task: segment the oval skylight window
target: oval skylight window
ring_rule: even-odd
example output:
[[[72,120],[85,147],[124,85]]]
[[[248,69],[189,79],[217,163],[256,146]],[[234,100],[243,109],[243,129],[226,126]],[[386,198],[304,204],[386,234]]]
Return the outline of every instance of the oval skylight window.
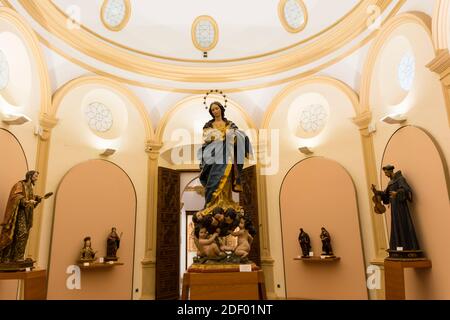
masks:
[[[284,27],[288,32],[295,33],[299,32],[305,28],[307,23],[308,16],[306,7],[302,0],[282,0],[279,2],[278,11],[279,17]]]
[[[414,55],[411,53],[406,53],[402,58],[399,64],[398,69],[398,80],[400,85],[403,90],[408,91],[412,89],[413,84],[415,76],[415,65],[416,63]]]
[[[213,18],[209,16],[199,16],[194,22],[192,26],[192,39],[195,47],[203,52],[206,52],[213,49],[216,45],[218,41],[218,28],[217,24]]]
[[[129,0],[105,0],[102,7],[101,16],[102,21],[105,26],[110,30],[115,31],[119,31],[123,29],[126,25],[130,17],[131,9],[131,5]]]

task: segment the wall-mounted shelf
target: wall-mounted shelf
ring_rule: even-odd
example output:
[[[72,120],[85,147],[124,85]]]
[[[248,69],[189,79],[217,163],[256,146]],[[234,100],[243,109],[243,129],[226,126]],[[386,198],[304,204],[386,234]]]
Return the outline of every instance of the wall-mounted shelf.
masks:
[[[305,262],[320,263],[324,263],[335,262],[340,260],[340,257],[321,258],[320,256],[315,256],[313,257],[309,257],[305,258],[299,257],[293,259],[296,260],[300,260]]]
[[[78,263],[77,265],[82,269],[97,269],[112,268],[112,267],[124,265],[124,263],[117,262],[111,263],[107,262],[103,263],[93,262],[95,263],[90,263],[87,265],[86,265],[83,263]]]

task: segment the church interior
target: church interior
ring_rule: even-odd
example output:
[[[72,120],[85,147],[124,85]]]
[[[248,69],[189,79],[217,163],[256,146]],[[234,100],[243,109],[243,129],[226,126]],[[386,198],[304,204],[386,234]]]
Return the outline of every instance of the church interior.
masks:
[[[244,283],[255,272],[256,299],[307,300],[450,300],[448,275],[450,232],[450,0],[248,0],[242,1],[136,0],[0,0],[0,223],[0,300],[46,299],[51,300],[157,300],[213,297],[221,280],[211,280],[211,286],[195,287],[196,276],[215,278],[227,273],[227,287],[217,299],[233,299],[252,286]],[[220,231],[206,232],[218,257],[230,257],[224,246],[241,259],[237,272],[208,273],[209,264],[200,266],[203,273],[188,272],[201,251],[202,239],[196,232],[198,219],[210,219],[212,204],[243,211],[225,238],[212,242]],[[201,159],[207,147],[205,132],[216,123],[221,121],[234,132],[234,147],[245,136],[245,158],[242,164],[209,165]],[[15,251],[20,263],[33,262],[15,273],[8,269]],[[34,197],[14,200],[14,189]],[[255,233],[250,232],[243,214],[250,215]]]

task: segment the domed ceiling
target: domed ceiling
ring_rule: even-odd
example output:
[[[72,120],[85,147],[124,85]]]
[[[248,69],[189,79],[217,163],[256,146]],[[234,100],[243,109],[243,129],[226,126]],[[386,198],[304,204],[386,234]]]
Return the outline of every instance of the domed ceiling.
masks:
[[[370,27],[376,18],[384,19],[398,10],[403,0],[342,0],[338,1],[322,0],[210,0],[206,1],[194,0],[92,0],[88,1],[66,0],[1,0],[4,4],[17,11],[27,19],[40,36],[42,42],[61,55],[93,72],[114,77],[132,84],[150,87],[203,92],[206,82],[210,88],[215,85],[221,88],[258,87],[270,83],[286,81],[296,75],[314,71],[325,65],[331,65],[336,58],[352,51],[375,31]]]
[[[306,11],[303,15],[308,17],[305,29],[297,33],[288,32],[284,27],[278,13],[278,0],[209,0],[205,1],[193,0],[152,0],[138,1],[104,0],[85,1],[67,0],[54,0],[53,5],[59,9],[61,13],[76,16],[78,7],[80,21],[89,33],[119,47],[145,55],[178,61],[205,61],[201,53],[193,44],[191,33],[192,25],[197,17],[207,15],[217,22],[218,44],[209,54],[209,60],[229,60],[250,59],[254,56],[269,55],[274,51],[282,50],[310,37],[314,37],[324,30],[353,12],[362,1],[354,0],[337,1],[339,5],[324,14],[323,1],[300,1],[305,4]],[[108,10],[119,12],[124,10],[129,2],[130,13],[128,21],[119,32],[114,32],[102,23],[101,12],[104,3],[117,6]],[[303,11],[296,8],[294,0],[290,16]],[[334,1],[324,0],[329,3]]]

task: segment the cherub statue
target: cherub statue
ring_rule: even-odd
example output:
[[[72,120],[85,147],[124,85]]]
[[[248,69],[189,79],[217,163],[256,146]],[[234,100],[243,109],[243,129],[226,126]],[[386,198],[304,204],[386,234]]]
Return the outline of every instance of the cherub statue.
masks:
[[[250,219],[246,219],[245,217],[241,217],[239,224],[239,231],[231,232],[231,235],[238,237],[238,243],[234,251],[234,255],[241,257],[242,260],[247,257],[250,251],[252,242],[253,241],[253,237],[256,233],[254,229]]]
[[[222,252],[219,248],[216,242],[216,238],[219,236],[217,232],[210,236],[208,236],[208,232],[206,228],[200,226],[196,226],[194,233],[195,237],[195,241],[197,248],[197,255],[200,257],[213,258],[218,258],[226,256],[226,253]]]

